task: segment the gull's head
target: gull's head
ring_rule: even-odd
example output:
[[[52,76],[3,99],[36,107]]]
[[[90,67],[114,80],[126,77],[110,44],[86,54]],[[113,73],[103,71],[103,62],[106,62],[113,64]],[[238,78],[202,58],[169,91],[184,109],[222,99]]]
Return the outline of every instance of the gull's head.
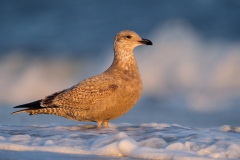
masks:
[[[121,49],[132,50],[136,47],[140,45],[144,45],[142,44],[148,45],[152,45],[152,42],[150,40],[142,38],[136,33],[133,31],[127,30],[125,30],[120,32],[115,36],[114,43],[114,47],[117,48]]]

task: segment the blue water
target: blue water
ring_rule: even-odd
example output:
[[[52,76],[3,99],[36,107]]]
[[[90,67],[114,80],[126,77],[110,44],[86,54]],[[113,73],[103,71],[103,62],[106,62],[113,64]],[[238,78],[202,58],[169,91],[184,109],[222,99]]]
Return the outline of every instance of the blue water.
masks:
[[[153,30],[171,20],[183,20],[187,22],[203,36],[207,39],[221,39],[235,41],[240,41],[240,23],[239,19],[240,13],[240,4],[238,0],[210,0],[191,0],[177,1],[179,0],[167,1],[168,0],[147,2],[143,0],[137,1],[136,0],[130,1],[104,1],[100,3],[97,1],[89,1],[85,0],[81,1],[75,0],[70,1],[58,0],[53,0],[50,2],[46,0],[39,1],[23,0],[13,0],[9,1],[1,1],[0,10],[1,14],[0,19],[0,51],[19,50],[28,51],[28,54],[40,56],[45,56],[50,52],[56,54],[55,52],[65,54],[65,56],[71,56],[71,54],[85,56],[94,54],[94,51],[98,50],[102,51],[112,43],[112,38],[119,30],[128,29],[134,30],[146,36]],[[1,55],[6,55],[8,52],[1,52]],[[93,49],[91,43],[95,44]]]

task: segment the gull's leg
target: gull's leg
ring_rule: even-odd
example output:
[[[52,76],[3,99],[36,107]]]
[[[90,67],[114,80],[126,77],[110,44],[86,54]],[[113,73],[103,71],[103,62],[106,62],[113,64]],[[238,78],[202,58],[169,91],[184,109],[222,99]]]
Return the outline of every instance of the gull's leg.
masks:
[[[108,128],[109,126],[109,125],[108,121],[104,121],[104,127]]]
[[[100,128],[101,128],[102,122],[103,121],[97,121],[97,127]]]

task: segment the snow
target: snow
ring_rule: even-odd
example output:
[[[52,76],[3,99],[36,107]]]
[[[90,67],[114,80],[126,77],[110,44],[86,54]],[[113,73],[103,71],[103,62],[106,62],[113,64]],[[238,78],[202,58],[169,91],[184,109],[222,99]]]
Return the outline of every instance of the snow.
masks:
[[[227,125],[216,128],[190,128],[174,124],[164,124],[152,123],[136,125],[125,123],[119,124],[110,124],[110,128],[97,128],[93,125],[84,124],[78,125],[43,125],[13,126],[4,125],[0,126],[0,158],[17,159],[16,150],[22,159],[36,159],[40,157],[46,159],[74,159],[78,158],[93,159],[130,159],[134,158],[147,159],[163,159],[190,160],[223,159],[240,159],[240,127],[229,126]]]

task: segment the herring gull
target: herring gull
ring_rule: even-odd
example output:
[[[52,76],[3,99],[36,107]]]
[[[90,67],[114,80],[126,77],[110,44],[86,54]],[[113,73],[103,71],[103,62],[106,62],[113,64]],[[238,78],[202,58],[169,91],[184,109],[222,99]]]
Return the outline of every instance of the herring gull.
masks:
[[[120,32],[115,36],[114,43],[114,59],[110,67],[102,73],[84,80],[72,87],[52,94],[40,100],[14,107],[15,108],[26,108],[12,113],[15,114],[25,112],[29,113],[29,115],[42,114],[50,114],[65,117],[73,120],[97,122],[97,126],[100,128],[103,122],[104,127],[108,127],[108,121],[115,119],[129,111],[135,104],[141,96],[142,88],[142,82],[137,63],[133,52],[134,48],[140,45],[153,45],[150,40],[141,38],[139,35],[132,31],[126,30]]]

